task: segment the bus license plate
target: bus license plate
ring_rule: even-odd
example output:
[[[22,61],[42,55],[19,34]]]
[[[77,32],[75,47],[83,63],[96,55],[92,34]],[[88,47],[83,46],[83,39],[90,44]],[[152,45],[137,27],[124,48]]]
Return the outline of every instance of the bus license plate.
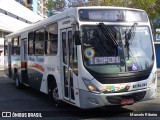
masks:
[[[134,99],[122,99],[121,101],[121,105],[129,105],[134,103]]]

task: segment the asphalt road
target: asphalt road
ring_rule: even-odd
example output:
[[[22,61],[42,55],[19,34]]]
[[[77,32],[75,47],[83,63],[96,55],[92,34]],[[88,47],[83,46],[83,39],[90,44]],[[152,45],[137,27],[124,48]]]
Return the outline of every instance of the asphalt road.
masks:
[[[158,89],[157,98],[153,100],[146,101],[139,103],[137,103],[133,105],[121,107],[114,107],[102,108],[86,110],[80,109],[78,108],[64,103],[57,107],[50,100],[47,95],[46,95],[35,90],[31,88],[25,88],[20,90],[15,87],[15,82],[4,75],[3,71],[0,71],[0,114],[0,119],[9,119],[9,120],[14,119],[18,120],[16,119],[22,120],[21,116],[25,117],[25,116],[29,117],[28,116],[33,113],[37,113],[38,119],[53,120],[67,120],[74,119],[72,120],[79,119],[95,119],[93,120],[102,119],[110,119],[114,120],[124,119],[128,120],[129,119],[135,120],[140,119],[146,119],[150,120],[155,119],[160,119],[160,78],[158,78]],[[5,116],[7,112],[11,112],[12,118],[6,117],[7,118],[1,117],[1,115]],[[27,120],[29,119],[33,119],[31,115],[30,118],[22,118]],[[42,115],[42,118],[38,117]]]

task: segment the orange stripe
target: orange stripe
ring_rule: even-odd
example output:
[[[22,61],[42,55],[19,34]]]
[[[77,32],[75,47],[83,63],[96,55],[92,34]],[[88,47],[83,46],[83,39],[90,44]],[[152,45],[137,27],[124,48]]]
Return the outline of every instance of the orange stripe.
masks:
[[[30,63],[29,61],[28,66],[29,67],[33,67],[38,69],[43,72],[44,72],[44,68],[40,65],[35,63]]]
[[[43,72],[44,72],[44,68],[38,64],[36,64],[35,67]]]
[[[21,68],[26,68],[27,67],[27,63],[25,62],[21,62]]]

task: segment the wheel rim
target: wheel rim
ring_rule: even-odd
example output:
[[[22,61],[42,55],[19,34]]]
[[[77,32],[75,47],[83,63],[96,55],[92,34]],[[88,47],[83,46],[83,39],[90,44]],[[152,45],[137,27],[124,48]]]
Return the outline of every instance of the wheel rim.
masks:
[[[54,90],[53,88],[53,99],[56,101],[58,101],[59,96],[58,93],[58,89],[57,86]]]

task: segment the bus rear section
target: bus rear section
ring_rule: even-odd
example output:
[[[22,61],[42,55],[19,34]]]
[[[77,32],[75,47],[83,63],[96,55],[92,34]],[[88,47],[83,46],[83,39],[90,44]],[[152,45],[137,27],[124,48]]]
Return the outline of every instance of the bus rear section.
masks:
[[[20,38],[16,36],[14,37],[9,39],[5,39],[4,44],[4,64],[5,62],[4,69],[6,71],[4,71],[6,75],[8,75],[10,78],[15,79],[15,74],[13,74],[18,72],[18,71],[21,67],[21,63],[20,48],[21,45]]]

